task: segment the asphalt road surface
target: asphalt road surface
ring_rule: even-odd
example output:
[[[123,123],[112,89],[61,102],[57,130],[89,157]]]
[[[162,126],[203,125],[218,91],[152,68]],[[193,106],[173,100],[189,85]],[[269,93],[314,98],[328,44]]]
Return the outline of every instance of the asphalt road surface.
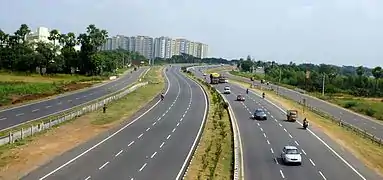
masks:
[[[272,84],[268,86],[273,89],[279,93],[297,102],[301,102],[305,98],[306,100],[306,104],[317,109],[327,113],[335,117],[342,119],[342,121],[346,122],[352,125],[361,129],[365,130],[371,134],[383,140],[383,124],[377,122],[369,117],[364,116],[351,111],[332,104],[308,95],[283,87]],[[247,78],[232,75],[228,72],[225,74],[230,78],[238,79],[246,82],[251,83],[251,81]],[[260,81],[254,81],[254,84],[261,85]],[[267,86],[266,84],[261,86]]]
[[[339,180],[382,179],[379,176],[367,168],[350,154],[340,150],[341,148],[328,138],[324,138],[324,133],[320,137],[316,134],[308,132],[308,130],[303,130],[299,124],[285,121],[286,117],[283,112],[265,100],[253,93],[246,94],[245,89],[233,84],[220,84],[215,86],[219,91],[223,92],[224,86],[230,86],[232,94],[226,96],[235,114],[239,127],[241,139],[243,144],[244,174],[245,179],[251,180],[256,179],[274,180],[278,179],[317,180]],[[297,147],[302,153],[302,166],[289,166],[284,164],[281,160],[280,156],[282,148],[286,145],[292,145]],[[263,109],[267,112],[268,120],[264,121],[252,120],[251,116],[257,108]],[[245,95],[245,102],[237,102],[235,97],[239,94]],[[202,76],[200,71],[196,70],[197,76]],[[351,159],[345,160],[346,157]],[[327,147],[328,145],[332,150]]]
[[[151,103],[152,109],[148,107],[146,111],[130,123],[115,131],[97,138],[66,153],[27,175],[22,179],[29,180],[43,179],[62,180],[74,180],[95,179],[104,180],[108,179],[113,180],[131,180],[129,179],[150,180],[156,179],[163,180],[168,180],[182,177],[182,172],[186,168],[185,164],[187,157],[191,157],[190,154],[192,147],[196,145],[196,135],[201,133],[203,123],[207,113],[207,100],[200,86],[180,73],[178,67],[173,67],[166,71],[169,83],[168,90],[164,100],[153,107],[154,102]]]
[[[34,103],[24,105],[2,110],[0,112],[0,130],[6,129],[31,120],[43,117],[49,116],[49,115],[67,110],[75,106],[83,104],[91,101],[98,98],[117,91],[126,87],[135,82],[139,77],[143,73],[148,69],[146,68],[140,68],[136,71],[133,71],[133,73],[129,73],[115,80],[97,87],[91,88],[85,90],[70,94],[56,97],[52,99],[41,101]]]

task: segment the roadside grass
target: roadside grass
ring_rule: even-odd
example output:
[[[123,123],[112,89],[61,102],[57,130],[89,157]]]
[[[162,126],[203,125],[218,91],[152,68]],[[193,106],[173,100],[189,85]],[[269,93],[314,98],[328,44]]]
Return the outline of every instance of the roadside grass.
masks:
[[[123,98],[109,104],[105,114],[101,110],[89,113],[54,127],[28,137],[11,144],[0,146],[0,179],[18,179],[29,172],[42,165],[59,155],[87,141],[101,133],[116,127],[124,122],[128,122],[134,113],[143,107],[150,101],[158,96],[159,92],[164,88],[164,78],[162,74],[162,67],[153,67],[147,74],[144,79],[151,82],[147,85],[139,88],[134,91]]]
[[[376,100],[363,98],[350,97],[340,98],[335,97],[328,100],[331,102],[343,107],[354,111],[365,115],[373,117],[379,120],[383,120],[383,101]]]
[[[221,67],[220,67],[208,69],[207,68],[206,73],[212,73],[222,71],[228,70],[232,70],[234,68],[230,66],[229,67],[225,66]]]
[[[346,149],[359,159],[370,168],[379,174],[383,176],[383,150],[380,146],[375,143],[339,126],[331,121],[330,119],[327,119],[317,114],[306,109],[304,116],[313,124],[320,129],[326,134],[333,140]],[[283,107],[287,109],[295,109],[302,112],[303,107],[297,103],[277,95],[275,92],[266,90],[261,90],[257,88],[251,88],[256,92],[260,94],[263,92],[267,92],[267,98],[271,101],[275,102]],[[231,82],[242,86],[246,88],[250,86],[248,83],[232,80]]]
[[[213,179],[228,180],[233,178],[233,136],[231,128],[231,124],[228,113],[229,112],[222,107],[222,100],[219,100],[219,94],[210,89],[205,85],[203,85],[204,90],[207,92],[210,104],[208,116],[202,136],[188,169],[185,179],[190,180],[198,180]]]
[[[19,104],[25,102],[43,98],[62,93],[72,91],[89,87],[106,79],[106,77],[96,76],[89,77],[85,76],[75,75],[58,74],[54,75],[47,75],[43,76],[36,74],[28,74],[30,75],[19,73],[10,73],[0,72],[0,107],[4,106],[8,106],[14,104]]]

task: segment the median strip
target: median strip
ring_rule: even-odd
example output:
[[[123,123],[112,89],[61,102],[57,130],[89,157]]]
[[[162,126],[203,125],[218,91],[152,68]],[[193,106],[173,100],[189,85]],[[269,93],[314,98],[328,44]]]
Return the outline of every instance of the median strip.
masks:
[[[234,154],[233,151],[233,133],[227,104],[217,91],[208,84],[204,83],[199,79],[188,73],[188,77],[196,80],[204,89],[207,92],[209,100],[209,111],[205,127],[201,138],[184,178],[185,179],[234,179],[233,169]]]
[[[100,110],[89,113],[75,119],[54,127],[18,141],[12,144],[8,144],[0,147],[0,179],[18,179],[27,173],[44,164],[59,155],[89,140],[99,134],[129,122],[133,115],[140,109],[147,105],[147,103],[157,98],[159,92],[163,90],[164,86],[164,78],[162,75],[162,68],[158,67],[153,67],[142,80],[144,82],[149,82],[146,86],[140,87],[134,91],[108,105],[105,113]]]

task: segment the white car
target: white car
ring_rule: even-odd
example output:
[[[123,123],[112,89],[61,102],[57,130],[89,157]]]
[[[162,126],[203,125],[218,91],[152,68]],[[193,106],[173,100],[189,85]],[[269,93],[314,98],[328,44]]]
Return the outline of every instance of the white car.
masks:
[[[293,146],[284,146],[282,150],[281,157],[282,161],[287,164],[296,164],[301,165],[302,161],[301,154],[298,149],[297,147]]]
[[[230,87],[226,86],[225,88],[224,86],[224,94],[230,94],[231,92]]]

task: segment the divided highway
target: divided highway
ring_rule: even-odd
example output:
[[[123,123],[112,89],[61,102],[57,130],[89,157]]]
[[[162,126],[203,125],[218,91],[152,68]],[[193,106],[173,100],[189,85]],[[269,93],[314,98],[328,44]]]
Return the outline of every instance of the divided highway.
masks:
[[[244,178],[250,180],[256,179],[275,180],[279,179],[324,180],[341,180],[345,179],[349,180],[382,179],[380,177],[367,168],[360,162],[354,159],[352,161],[346,160],[344,155],[348,153],[341,151],[334,151],[341,148],[335,147],[334,142],[326,138],[326,142],[311,131],[301,129],[301,125],[297,123],[286,122],[285,114],[280,110],[267,101],[252,92],[247,95],[245,89],[234,84],[220,84],[215,86],[219,91],[223,92],[224,86],[230,85],[232,94],[225,95],[234,112],[239,127],[243,150]],[[302,153],[302,166],[290,166],[284,165],[280,158],[282,148],[287,145],[292,145],[297,147]],[[267,112],[268,120],[264,121],[250,119],[256,108],[264,109]],[[238,94],[245,95],[247,101],[243,102],[235,101]],[[202,77],[201,72],[197,69],[195,75]]]
[[[334,117],[341,118],[341,120],[348,123],[363,130],[365,130],[373,135],[378,138],[383,139],[383,124],[375,121],[368,117],[352,112],[351,111],[332,104],[308,95],[283,87],[272,84],[268,85],[276,91],[282,95],[287,97],[297,102],[301,102],[305,98],[308,105],[331,115]],[[247,78],[232,75],[228,72],[225,74],[230,78],[237,79],[250,83],[252,82]],[[261,85],[260,81],[254,81],[254,84]]]
[[[128,86],[136,81],[148,68],[141,68],[136,71],[126,74],[114,81],[92,88],[91,88],[70,94],[57,97],[51,99],[28,104],[7,109],[0,110],[0,130],[6,129],[31,120],[39,118],[44,117],[67,110],[75,106],[83,104],[91,101],[98,98],[109,94],[115,92]]]
[[[198,84],[182,75],[179,71],[180,67],[171,67],[166,73],[168,84],[164,101],[157,99],[153,100],[149,108],[138,117],[122,127],[113,131],[108,135],[105,134],[70,151],[57,158],[27,175],[21,179],[28,180],[44,179],[61,180],[85,180],[96,179],[103,180],[107,179],[120,180],[131,180],[136,179],[149,180],[153,179],[166,180],[177,179],[182,178],[183,173],[187,167],[187,161],[191,156],[191,150],[197,145],[197,137],[202,133],[202,127],[206,118],[208,108],[207,99],[202,89]]]

